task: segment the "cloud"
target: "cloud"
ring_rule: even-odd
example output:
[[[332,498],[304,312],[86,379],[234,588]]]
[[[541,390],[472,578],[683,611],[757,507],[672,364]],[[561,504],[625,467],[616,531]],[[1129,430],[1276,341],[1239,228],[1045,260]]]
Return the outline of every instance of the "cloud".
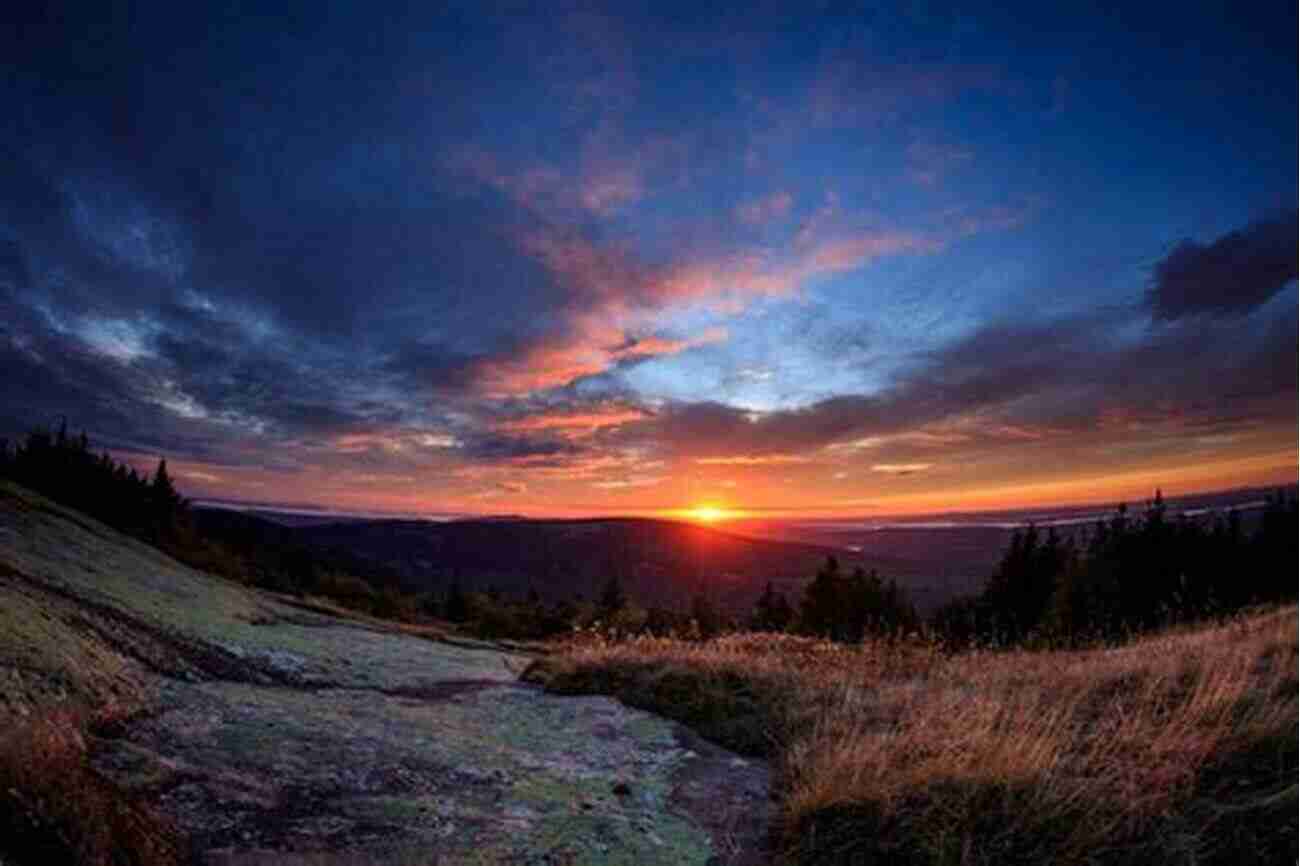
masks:
[[[490,463],[497,462],[524,464],[536,461],[540,458],[548,461],[581,454],[582,448],[564,439],[544,436],[502,434],[491,432],[478,432],[465,437],[461,445],[461,452],[470,460]]]
[[[840,395],[796,409],[757,413],[711,401],[665,405],[652,417],[622,427],[612,440],[655,447],[665,453],[707,464],[761,465],[812,459],[822,448],[836,454],[870,451],[924,455],[952,450],[1011,449],[1034,443],[1084,441],[1096,437],[1211,435],[1254,425],[1294,424],[1297,336],[1291,320],[1191,324],[1135,337],[1123,336],[1131,320],[1124,311],[1107,311],[1034,323],[1004,323],[984,326],[959,340],[921,356],[889,386],[873,394]],[[894,467],[923,460],[887,459],[874,465]]]
[[[16,240],[0,238],[0,287],[7,286],[15,290],[22,290],[28,288],[31,283],[31,276],[30,269],[23,250]]]
[[[789,211],[793,202],[793,197],[788,191],[778,191],[768,196],[743,203],[737,206],[735,213],[738,220],[744,223],[752,225],[760,225],[785,216]]]
[[[187,6],[126,19],[100,4],[61,17],[19,12],[0,97],[22,110],[0,137],[0,436],[67,416],[100,443],[127,453],[179,457],[194,482],[245,491],[259,472],[344,483],[419,478],[427,495],[466,496],[519,474],[550,481],[650,487],[675,457],[707,476],[709,465],[795,476],[843,459],[863,478],[872,466],[955,465],[936,451],[1029,448],[1090,437],[1192,436],[1214,442],[1295,417],[1294,317],[1277,326],[1266,303],[1295,273],[1294,214],[1207,243],[1183,242],[1153,271],[1148,315],[974,324],[964,309],[936,307],[926,283],[957,285],[988,266],[976,245],[925,265],[889,259],[941,253],[969,234],[1025,225],[1038,200],[984,208],[959,199],[935,216],[907,204],[907,177],[868,163],[913,141],[903,158],[915,181],[937,183],[970,160],[935,109],[941,101],[1002,86],[1002,71],[961,61],[913,64],[871,61],[881,54],[846,31],[810,53],[814,61],[764,67],[785,31],[750,10],[692,33],[682,22],[592,14],[473,14],[453,36],[420,4],[375,19],[363,10],[303,6],[300,29],[269,19],[216,20]],[[992,171],[1028,142],[962,129]],[[900,308],[937,327],[914,346],[892,349],[888,335]],[[682,76],[706,67],[725,85],[681,100]],[[751,409],[816,400],[786,412]],[[814,313],[824,327],[790,327]],[[995,186],[1021,191],[1031,176]]]
[[[696,458],[694,462],[700,465],[747,466],[760,466],[800,464],[810,462],[810,458],[806,455],[792,454],[765,454],[763,455],[739,455],[704,457]]]
[[[687,339],[675,339],[656,336],[638,337],[628,336],[624,343],[609,350],[609,357],[619,365],[631,364],[657,357],[675,355],[687,350],[725,342],[730,335],[726,328],[715,326],[704,330],[697,335]]]
[[[1243,314],[1263,304],[1290,282],[1297,279],[1298,233],[1297,212],[1293,211],[1283,216],[1257,222],[1205,244],[1183,240],[1155,267],[1146,298],[1155,320],[1169,321],[1192,315],[1230,316]]]
[[[899,476],[906,476],[925,471],[932,468],[933,464],[929,463],[898,463],[896,464],[875,464],[871,466],[871,471],[881,473]]]
[[[560,284],[570,288],[562,325],[547,335],[508,352],[499,352],[475,365],[475,377],[489,394],[506,396],[565,385],[583,377],[597,375],[621,363],[680,352],[727,339],[727,330],[718,326],[686,339],[657,337],[627,338],[628,324],[675,309],[700,303],[724,315],[738,315],[756,298],[791,296],[810,280],[859,268],[883,256],[937,251],[943,244],[915,233],[887,230],[837,234],[826,239],[810,239],[786,256],[755,248],[657,265],[641,262],[632,251],[618,244],[600,245],[574,233],[531,232],[520,240],[525,250],[538,258]]]
[[[642,420],[652,414],[647,410],[635,405],[611,402],[599,402],[586,407],[562,407],[537,411],[499,423],[496,429],[509,433],[532,433],[542,431],[553,431],[565,438],[579,438],[588,436],[604,428],[620,426]]]
[[[935,64],[875,63],[854,59],[837,59],[825,64],[810,90],[808,104],[813,122],[821,125],[842,126],[871,122],[876,124],[895,119],[903,112],[919,104],[944,102],[970,90],[991,90],[1001,85],[1003,74],[998,68],[985,64]]]
[[[592,487],[607,490],[616,490],[649,487],[656,486],[667,480],[667,476],[658,475],[656,476],[631,476],[615,479],[592,482]]]
[[[917,184],[927,187],[935,187],[949,174],[972,161],[974,154],[968,149],[948,144],[939,144],[926,140],[916,139],[908,147],[906,153],[908,177]]]

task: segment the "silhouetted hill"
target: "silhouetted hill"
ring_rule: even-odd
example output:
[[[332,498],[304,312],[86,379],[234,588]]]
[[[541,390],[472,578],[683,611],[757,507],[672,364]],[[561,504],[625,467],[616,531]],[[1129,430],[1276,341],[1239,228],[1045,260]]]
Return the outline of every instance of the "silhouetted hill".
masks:
[[[460,521],[441,523],[410,521],[365,521],[297,529],[298,536],[321,548],[346,550],[399,574],[404,589],[444,589],[457,579],[465,588],[497,589],[506,594],[523,595],[532,587],[546,602],[572,599],[578,594],[592,600],[609,576],[618,576],[629,596],[641,605],[685,608],[693,594],[702,592],[722,608],[747,611],[769,580],[792,596],[833,549],[824,547],[741,538],[709,527],[651,519],[601,519],[565,521]]]
[[[400,576],[371,559],[340,548],[325,549],[302,535],[304,527],[289,525],[254,514],[218,508],[193,508],[191,517],[194,523],[203,536],[220,542],[239,554],[248,580],[265,585],[274,585],[287,579],[297,578],[310,584],[309,572],[314,574],[323,570],[362,575],[376,585],[397,584]]]
[[[837,555],[843,564],[878,568],[885,576],[897,576],[905,588],[906,564],[889,557],[867,558],[833,547],[740,537],[721,530],[682,522],[637,518],[570,520],[485,519],[438,522],[407,520],[357,520],[290,528],[256,516],[214,509],[196,509],[196,518],[204,529],[224,538],[236,531],[244,545],[259,539],[268,546],[282,548],[305,545],[328,556],[365,563],[364,572],[390,575],[404,591],[444,591],[456,580],[467,590],[495,590],[518,597],[533,589],[547,602],[595,597],[610,575],[618,575],[631,599],[644,606],[684,608],[695,593],[702,592],[723,609],[746,613],[769,580],[793,600],[828,555]]]

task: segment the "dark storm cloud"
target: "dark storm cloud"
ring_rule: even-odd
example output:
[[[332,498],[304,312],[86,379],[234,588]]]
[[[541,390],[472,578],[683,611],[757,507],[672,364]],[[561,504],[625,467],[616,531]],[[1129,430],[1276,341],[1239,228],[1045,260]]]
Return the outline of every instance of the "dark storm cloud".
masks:
[[[416,51],[408,31],[472,26],[454,11],[374,15],[364,10],[307,6],[285,14],[96,4],[73,12],[21,12],[6,56],[18,63],[0,90],[19,115],[3,142],[4,222],[19,234],[29,253],[62,272],[61,302],[123,309],[165,301],[180,283],[196,286],[214,297],[256,306],[295,329],[335,339],[383,341],[412,326],[413,312],[475,322],[475,329],[521,326],[547,307],[547,280],[526,258],[503,256],[502,227],[512,219],[491,202],[453,197],[437,173],[438,153],[477,116],[463,100],[480,86],[462,77],[454,94],[439,89],[443,60]],[[436,106],[437,123],[412,126]],[[532,297],[508,289],[528,282]],[[498,318],[479,315],[494,304]]]
[[[7,286],[16,290],[26,289],[30,286],[31,278],[30,270],[24,253],[17,241],[10,239],[0,239],[0,286]]]
[[[547,437],[516,436],[490,433],[475,433],[463,443],[461,449],[462,453],[476,460],[487,462],[506,462],[526,460],[533,458],[555,458],[580,454],[584,449],[572,443]]]
[[[529,256],[510,254],[522,215],[506,202],[464,195],[438,171],[439,154],[477,118],[473,93],[501,86],[495,79],[467,80],[462,69],[454,93],[442,88],[443,62],[412,44],[410,31],[480,27],[453,10],[422,12],[418,27],[405,13],[305,6],[286,15],[253,10],[91,5],[77,10],[36,5],[17,10],[0,43],[12,71],[0,80],[0,94],[12,121],[0,135],[0,281],[4,426],[10,434],[63,413],[105,442],[156,445],[206,459],[245,459],[233,449],[221,456],[213,444],[252,434],[266,441],[312,440],[396,425],[444,429],[432,395],[470,400],[470,366],[553,324],[546,315],[564,292]],[[557,446],[489,439],[469,450],[488,459],[526,453],[557,453]],[[412,124],[434,111],[437,123]]]
[[[383,370],[405,389],[419,393],[431,392],[442,394],[468,392],[474,385],[477,367],[485,360],[485,354],[466,354],[444,345],[430,343],[426,341],[409,341],[397,348],[383,361]]]
[[[1300,253],[1297,237],[1300,226],[1294,211],[1285,216],[1258,222],[1205,244],[1184,239],[1157,265],[1146,297],[1155,318],[1166,321],[1197,314],[1216,316],[1239,315],[1260,306],[1297,277],[1297,260]]]
[[[235,431],[214,429],[204,421],[175,414],[160,402],[174,396],[160,390],[157,374],[141,366],[111,362],[77,340],[34,326],[29,315],[24,322],[10,316],[0,330],[0,413],[0,435],[19,435],[35,426],[53,426],[65,418],[73,429],[89,429],[97,446],[135,452],[183,454],[191,459],[215,463],[287,468],[286,462],[271,454],[234,456],[229,439]],[[13,313],[15,308],[0,304],[0,312]]]

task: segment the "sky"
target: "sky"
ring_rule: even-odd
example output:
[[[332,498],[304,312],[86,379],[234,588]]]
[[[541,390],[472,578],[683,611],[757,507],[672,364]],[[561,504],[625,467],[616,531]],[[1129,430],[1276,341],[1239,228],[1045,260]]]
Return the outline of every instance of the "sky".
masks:
[[[187,496],[422,513],[642,514],[701,505],[764,514],[873,514],[1110,501],[1297,480],[1297,14],[1296,3],[943,5],[938,3],[633,4],[312,3],[22,4],[0,32],[0,105],[0,436],[60,422],[143,467],[163,457]]]

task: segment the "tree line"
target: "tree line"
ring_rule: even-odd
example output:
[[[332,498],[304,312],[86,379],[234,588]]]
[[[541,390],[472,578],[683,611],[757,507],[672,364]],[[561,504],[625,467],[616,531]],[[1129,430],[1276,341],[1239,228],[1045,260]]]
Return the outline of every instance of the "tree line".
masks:
[[[280,592],[323,595],[343,605],[381,616],[394,616],[415,603],[396,592],[383,570],[340,551],[323,551],[294,542],[287,531],[257,521],[247,526],[238,515],[194,511],[175,486],[165,459],[160,459],[153,473],[145,473],[105,452],[94,452],[87,434],[70,435],[65,420],[56,431],[35,428],[17,444],[0,437],[0,476],[91,516],[117,530],[155,546],[186,565],[244,583]]]
[[[951,645],[1063,645],[1119,639],[1149,629],[1226,614],[1250,605],[1296,598],[1297,502],[1282,491],[1273,495],[1248,531],[1239,510],[1201,517],[1171,516],[1160,492],[1135,516],[1124,505],[1086,531],[1065,533],[1029,525],[1015,533],[979,596],[951,602],[923,623],[897,583],[858,566],[848,573],[830,556],[793,604],[769,582],[747,617],[719,612],[704,593],[696,593],[686,610],[644,609],[628,598],[617,576],[609,578],[596,597],[543,605],[535,590],[522,600],[506,599],[497,591],[467,592],[455,580],[446,592],[398,593],[396,576],[343,550],[319,550],[294,541],[291,531],[229,513],[193,512],[173,483],[164,458],[150,475],[91,448],[86,434],[70,435],[64,422],[57,431],[35,430],[16,446],[0,438],[0,478],[8,478],[156,546],[190,566],[276,591],[327,596],[345,605],[385,617],[437,616],[488,636],[540,638],[594,626],[625,634],[648,632],[706,638],[725,631],[793,632],[854,643],[873,636],[924,631]]]
[[[1171,515],[1159,490],[1139,515],[1121,504],[1109,518],[1097,521],[1089,531],[1067,535],[1049,527],[1045,532],[1032,524],[1015,533],[980,596],[950,604],[937,613],[933,625],[949,642],[993,645],[1032,644],[1066,645],[1110,641],[1169,625],[1220,616],[1256,604],[1281,602],[1296,599],[1297,503],[1282,490],[1272,494],[1248,533],[1239,510],[1201,516]]]
[[[70,436],[65,420],[56,432],[38,429],[30,432],[24,441],[12,447],[7,439],[0,439],[0,475],[92,516],[117,529],[152,543],[160,545],[177,541],[185,530],[188,504],[175,488],[164,459],[160,460],[153,474],[142,474],[130,465],[115,460],[106,452],[96,454],[91,450],[88,435]]]

